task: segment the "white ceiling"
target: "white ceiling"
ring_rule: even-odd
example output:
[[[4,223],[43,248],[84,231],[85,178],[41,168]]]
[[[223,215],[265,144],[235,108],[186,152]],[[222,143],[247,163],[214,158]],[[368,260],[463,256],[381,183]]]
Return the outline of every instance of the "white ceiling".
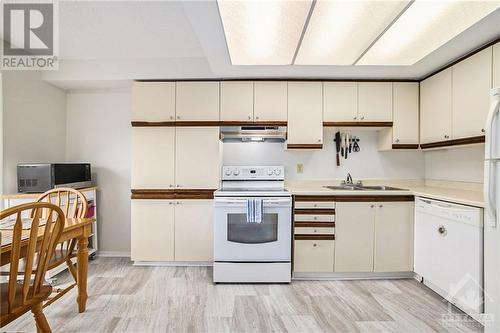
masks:
[[[64,1],[59,3],[60,11],[60,70],[44,72],[44,78],[55,85],[69,89],[83,89],[122,86],[123,82],[133,79],[226,78],[238,77],[249,78],[277,77],[282,78],[393,78],[415,79],[420,78],[468,52],[500,36],[500,9],[496,11],[414,65],[410,66],[232,66],[225,41],[216,0],[201,1]]]

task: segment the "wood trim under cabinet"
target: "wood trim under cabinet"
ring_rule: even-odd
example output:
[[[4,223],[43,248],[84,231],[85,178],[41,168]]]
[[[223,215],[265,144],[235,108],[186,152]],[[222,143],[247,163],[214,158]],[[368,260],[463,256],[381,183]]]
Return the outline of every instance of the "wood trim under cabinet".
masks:
[[[321,149],[323,148],[323,144],[287,144],[287,149]]]
[[[296,209],[298,208],[294,209],[294,214],[311,215],[335,215],[335,209]]]
[[[295,234],[294,237],[295,240],[335,240],[335,235],[317,235],[299,234]]]
[[[392,144],[392,149],[419,149],[419,144]]]
[[[131,199],[173,199],[171,200],[180,199],[213,199],[213,194],[215,191],[215,189],[131,189]]]
[[[355,121],[351,122],[323,122],[323,126],[326,127],[393,127],[393,122],[388,122],[366,121],[362,121],[358,122]]]
[[[176,126],[176,122],[174,121],[160,121],[156,122],[144,121],[131,121],[131,126],[134,127],[174,127]]]
[[[444,141],[435,142],[429,143],[425,143],[420,145],[421,149],[425,149],[443,147],[462,145],[474,144],[483,143],[485,142],[485,137],[486,136],[482,135],[478,136],[466,138],[455,139]]]
[[[155,122],[145,121],[132,121],[131,124],[132,127],[205,127],[234,126],[287,126],[287,121],[185,121],[179,120],[181,121],[159,121]]]
[[[329,195],[328,196],[318,195],[309,196],[305,195],[294,195],[294,201],[324,201],[347,202],[372,202],[370,201],[379,202],[385,202],[414,201],[414,195],[339,195],[335,196]],[[297,209],[294,210],[297,211]]]
[[[334,228],[335,226],[335,222],[322,222],[314,221],[316,222],[310,221],[295,221],[294,223],[294,227],[310,227],[317,228],[315,227],[321,228],[325,227],[330,228]]]

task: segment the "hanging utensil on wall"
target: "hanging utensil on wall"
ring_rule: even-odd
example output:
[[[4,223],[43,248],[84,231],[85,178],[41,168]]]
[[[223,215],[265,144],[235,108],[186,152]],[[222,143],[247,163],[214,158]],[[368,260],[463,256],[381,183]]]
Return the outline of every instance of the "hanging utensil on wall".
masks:
[[[336,146],[336,162],[337,166],[340,166],[340,159],[339,154],[341,147],[341,137],[340,132],[336,132],[335,135],[335,139],[334,139]]]

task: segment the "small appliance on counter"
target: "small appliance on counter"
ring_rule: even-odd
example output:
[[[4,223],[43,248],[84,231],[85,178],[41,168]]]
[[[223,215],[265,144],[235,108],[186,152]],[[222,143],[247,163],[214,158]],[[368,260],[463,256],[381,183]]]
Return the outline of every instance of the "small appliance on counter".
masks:
[[[292,201],[290,192],[284,190],[284,166],[223,166],[222,171],[222,186],[214,195],[215,216],[214,221],[214,252],[213,281],[217,283],[221,282],[236,283],[289,283],[291,279],[291,238],[292,230],[291,215]]]
[[[92,186],[91,175],[91,165],[88,163],[29,163],[27,164],[18,164],[17,167],[18,192],[23,193],[42,193],[48,190],[59,187],[83,188]]]

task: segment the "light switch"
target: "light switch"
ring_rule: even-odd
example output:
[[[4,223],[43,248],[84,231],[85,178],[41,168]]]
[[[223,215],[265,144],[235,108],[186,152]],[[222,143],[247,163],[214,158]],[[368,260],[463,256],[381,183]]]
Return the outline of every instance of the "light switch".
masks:
[[[298,174],[302,174],[304,172],[304,168],[303,164],[297,164],[297,168],[296,166],[297,172]]]

